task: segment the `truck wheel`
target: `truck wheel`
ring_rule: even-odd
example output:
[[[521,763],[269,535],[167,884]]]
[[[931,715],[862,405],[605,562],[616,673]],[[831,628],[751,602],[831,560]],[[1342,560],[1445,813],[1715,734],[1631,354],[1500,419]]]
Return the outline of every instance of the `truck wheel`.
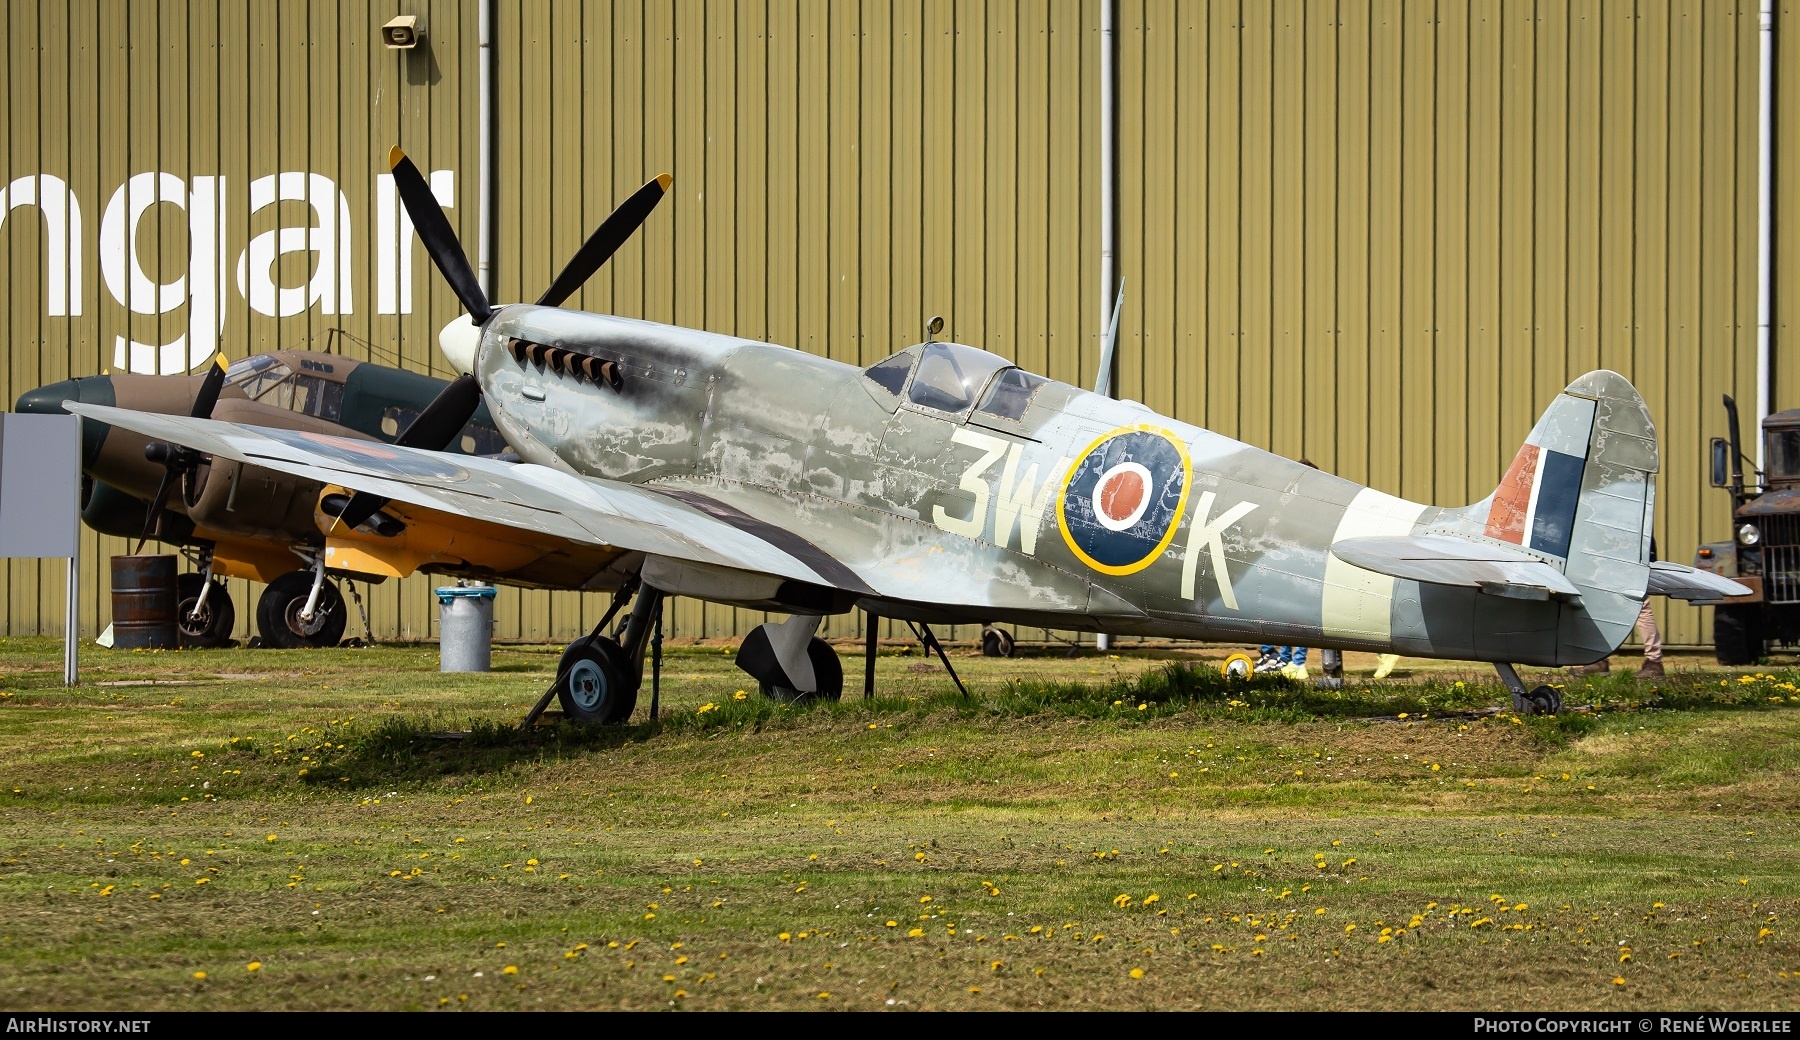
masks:
[[[1763,656],[1764,648],[1758,607],[1715,607],[1713,631],[1717,663],[1724,666],[1736,666],[1752,664]]]

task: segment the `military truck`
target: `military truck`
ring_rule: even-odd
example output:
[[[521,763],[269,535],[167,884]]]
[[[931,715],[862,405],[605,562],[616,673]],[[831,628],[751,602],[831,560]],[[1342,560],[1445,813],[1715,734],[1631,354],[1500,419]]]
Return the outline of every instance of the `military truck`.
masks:
[[[1749,467],[1754,480],[1746,483],[1737,407],[1731,396],[1723,397],[1728,423],[1728,436],[1711,438],[1711,484],[1731,492],[1733,505],[1732,538],[1698,546],[1694,567],[1734,579],[1754,590],[1750,595],[1693,602],[1715,607],[1713,636],[1717,661],[1722,665],[1747,665],[1763,657],[1770,643],[1792,644],[1800,641],[1800,408],[1771,414],[1762,423],[1765,470]]]

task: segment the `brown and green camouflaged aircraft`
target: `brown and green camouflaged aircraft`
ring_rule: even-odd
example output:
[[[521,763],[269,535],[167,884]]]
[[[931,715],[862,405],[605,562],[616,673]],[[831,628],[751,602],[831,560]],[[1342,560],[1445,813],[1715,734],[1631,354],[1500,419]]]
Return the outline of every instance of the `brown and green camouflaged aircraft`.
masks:
[[[1648,410],[1626,378],[1601,370],[1578,378],[1550,403],[1491,496],[1470,506],[1440,507],[1405,501],[1149,410],[1034,375],[971,345],[925,341],[863,369],[769,343],[558,307],[644,219],[668,182],[655,179],[605,222],[536,304],[490,306],[423,178],[396,148],[393,172],[422,240],[469,311],[442,332],[444,354],[463,373],[394,445],[86,405],[69,410],[195,451],[319,480],[328,551],[380,557],[415,519],[453,517],[488,538],[559,539],[584,560],[605,549],[599,574],[569,574],[569,586],[618,587],[615,611],[635,596],[620,639],[596,631],[568,646],[554,689],[570,717],[616,723],[633,711],[653,617],[668,594],[790,614],[748,636],[737,662],[773,696],[838,696],[843,676],[835,652],[814,635],[822,617],[855,609],[924,624],[982,621],[1205,640],[1279,643],[1494,662],[1523,710],[1555,710],[1554,689],[1526,690],[1512,665],[1583,665],[1616,651],[1648,595],[1716,597],[1735,582],[1648,557],[1659,446]],[[523,462],[514,464],[439,451],[480,401]]]

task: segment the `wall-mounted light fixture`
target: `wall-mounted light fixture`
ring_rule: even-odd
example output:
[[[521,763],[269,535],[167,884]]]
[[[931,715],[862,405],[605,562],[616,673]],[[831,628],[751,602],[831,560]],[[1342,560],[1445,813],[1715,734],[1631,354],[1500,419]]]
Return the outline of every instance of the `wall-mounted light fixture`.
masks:
[[[383,25],[381,31],[382,42],[388,49],[414,49],[425,36],[425,27],[419,23],[418,17],[413,15],[403,15],[392,18]]]

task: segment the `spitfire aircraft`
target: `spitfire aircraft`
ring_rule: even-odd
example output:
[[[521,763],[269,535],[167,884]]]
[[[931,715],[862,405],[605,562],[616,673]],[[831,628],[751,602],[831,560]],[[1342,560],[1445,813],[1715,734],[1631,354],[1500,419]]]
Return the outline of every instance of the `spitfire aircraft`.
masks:
[[[422,176],[397,147],[390,157],[397,185],[427,250],[468,311],[441,332],[440,346],[460,375],[394,444],[77,404],[69,410],[214,459],[236,460],[330,484],[320,502],[331,545],[379,557],[391,531],[420,516],[448,514],[526,540],[556,539],[607,556],[603,573],[570,577],[619,589],[613,611],[635,596],[620,639],[597,629],[567,647],[553,690],[571,718],[621,722],[635,705],[649,631],[664,596],[680,595],[790,615],[752,630],[736,660],[770,695],[838,697],[844,679],[836,653],[814,634],[823,617],[852,610],[929,624],[986,621],[1165,637],[1292,644],[1493,662],[1522,710],[1555,711],[1554,688],[1526,689],[1513,667],[1587,664],[1618,649],[1648,595],[1716,597],[1734,582],[1648,557],[1659,451],[1650,413],[1626,378],[1601,370],[1577,378],[1549,404],[1493,493],[1473,506],[1437,507],[1403,500],[1151,411],[1032,374],[981,348],[927,338],[863,369],[762,341],[559,307],[650,213],[642,191],[605,221],[535,304],[491,305]],[[519,465],[439,451],[483,401]]]

